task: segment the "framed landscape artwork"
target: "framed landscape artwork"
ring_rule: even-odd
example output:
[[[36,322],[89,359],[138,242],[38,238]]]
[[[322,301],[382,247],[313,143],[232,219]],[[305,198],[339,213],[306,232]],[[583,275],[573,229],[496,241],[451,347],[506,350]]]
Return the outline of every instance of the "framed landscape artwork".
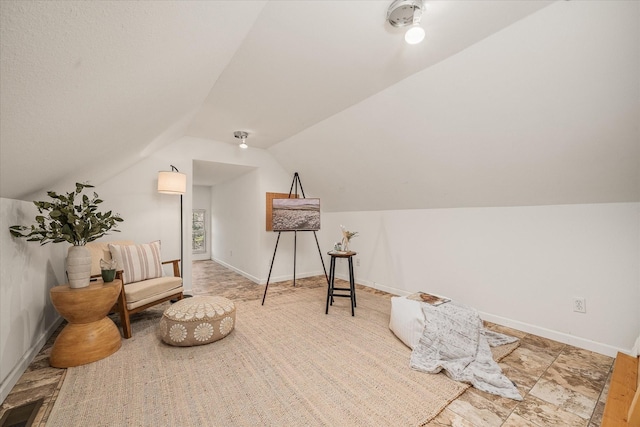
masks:
[[[320,230],[320,198],[272,198],[272,231],[315,231]]]
[[[283,193],[267,192],[266,195],[266,222],[265,220],[266,226],[266,231],[273,231],[273,217],[272,213],[273,205],[272,200],[275,198],[298,198],[297,195],[293,194],[290,197],[288,193]]]

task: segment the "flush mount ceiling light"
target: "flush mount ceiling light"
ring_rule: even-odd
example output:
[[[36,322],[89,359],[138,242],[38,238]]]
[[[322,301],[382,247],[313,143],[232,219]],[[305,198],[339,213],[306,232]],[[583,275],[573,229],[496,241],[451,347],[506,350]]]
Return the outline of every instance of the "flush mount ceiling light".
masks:
[[[242,141],[239,145],[240,148],[244,149],[248,148],[248,145],[246,144],[246,140],[248,136],[248,133],[244,131],[237,131],[235,132],[234,133],[234,137],[239,139]]]
[[[425,30],[419,25],[424,8],[423,0],[394,0],[387,10],[387,19],[390,24],[395,27],[410,27],[405,34],[405,41],[410,44],[416,44],[421,42],[425,36]]]

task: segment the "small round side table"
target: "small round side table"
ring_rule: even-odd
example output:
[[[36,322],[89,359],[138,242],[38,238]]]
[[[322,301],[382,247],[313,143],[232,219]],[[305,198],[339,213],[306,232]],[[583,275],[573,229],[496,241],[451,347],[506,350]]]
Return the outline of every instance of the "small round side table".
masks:
[[[107,315],[117,300],[122,287],[122,280],[115,280],[106,284],[101,281],[91,283],[88,287],[75,289],[70,288],[68,284],[54,287],[50,291],[50,297],[55,308],[68,322],[55,340],[50,357],[50,363],[52,367],[64,368],[86,364],[102,359],[116,352],[121,346],[121,338],[119,330],[115,324]]]

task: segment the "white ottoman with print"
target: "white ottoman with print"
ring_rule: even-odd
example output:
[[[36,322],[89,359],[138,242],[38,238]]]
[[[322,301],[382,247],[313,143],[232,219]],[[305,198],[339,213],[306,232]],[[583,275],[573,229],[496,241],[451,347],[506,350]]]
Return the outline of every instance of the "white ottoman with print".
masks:
[[[165,310],[159,326],[162,340],[166,343],[175,346],[191,346],[207,344],[221,339],[228,335],[235,327],[236,308],[233,302],[226,298],[218,296],[196,296],[191,298],[185,298],[175,303]]]

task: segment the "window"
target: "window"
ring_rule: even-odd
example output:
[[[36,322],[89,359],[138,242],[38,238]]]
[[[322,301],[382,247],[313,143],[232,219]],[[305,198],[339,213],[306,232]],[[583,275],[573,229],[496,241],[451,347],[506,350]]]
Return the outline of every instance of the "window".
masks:
[[[193,209],[192,230],[192,251],[194,254],[201,253],[206,253],[206,224],[205,219],[206,215],[206,211],[201,209]]]

